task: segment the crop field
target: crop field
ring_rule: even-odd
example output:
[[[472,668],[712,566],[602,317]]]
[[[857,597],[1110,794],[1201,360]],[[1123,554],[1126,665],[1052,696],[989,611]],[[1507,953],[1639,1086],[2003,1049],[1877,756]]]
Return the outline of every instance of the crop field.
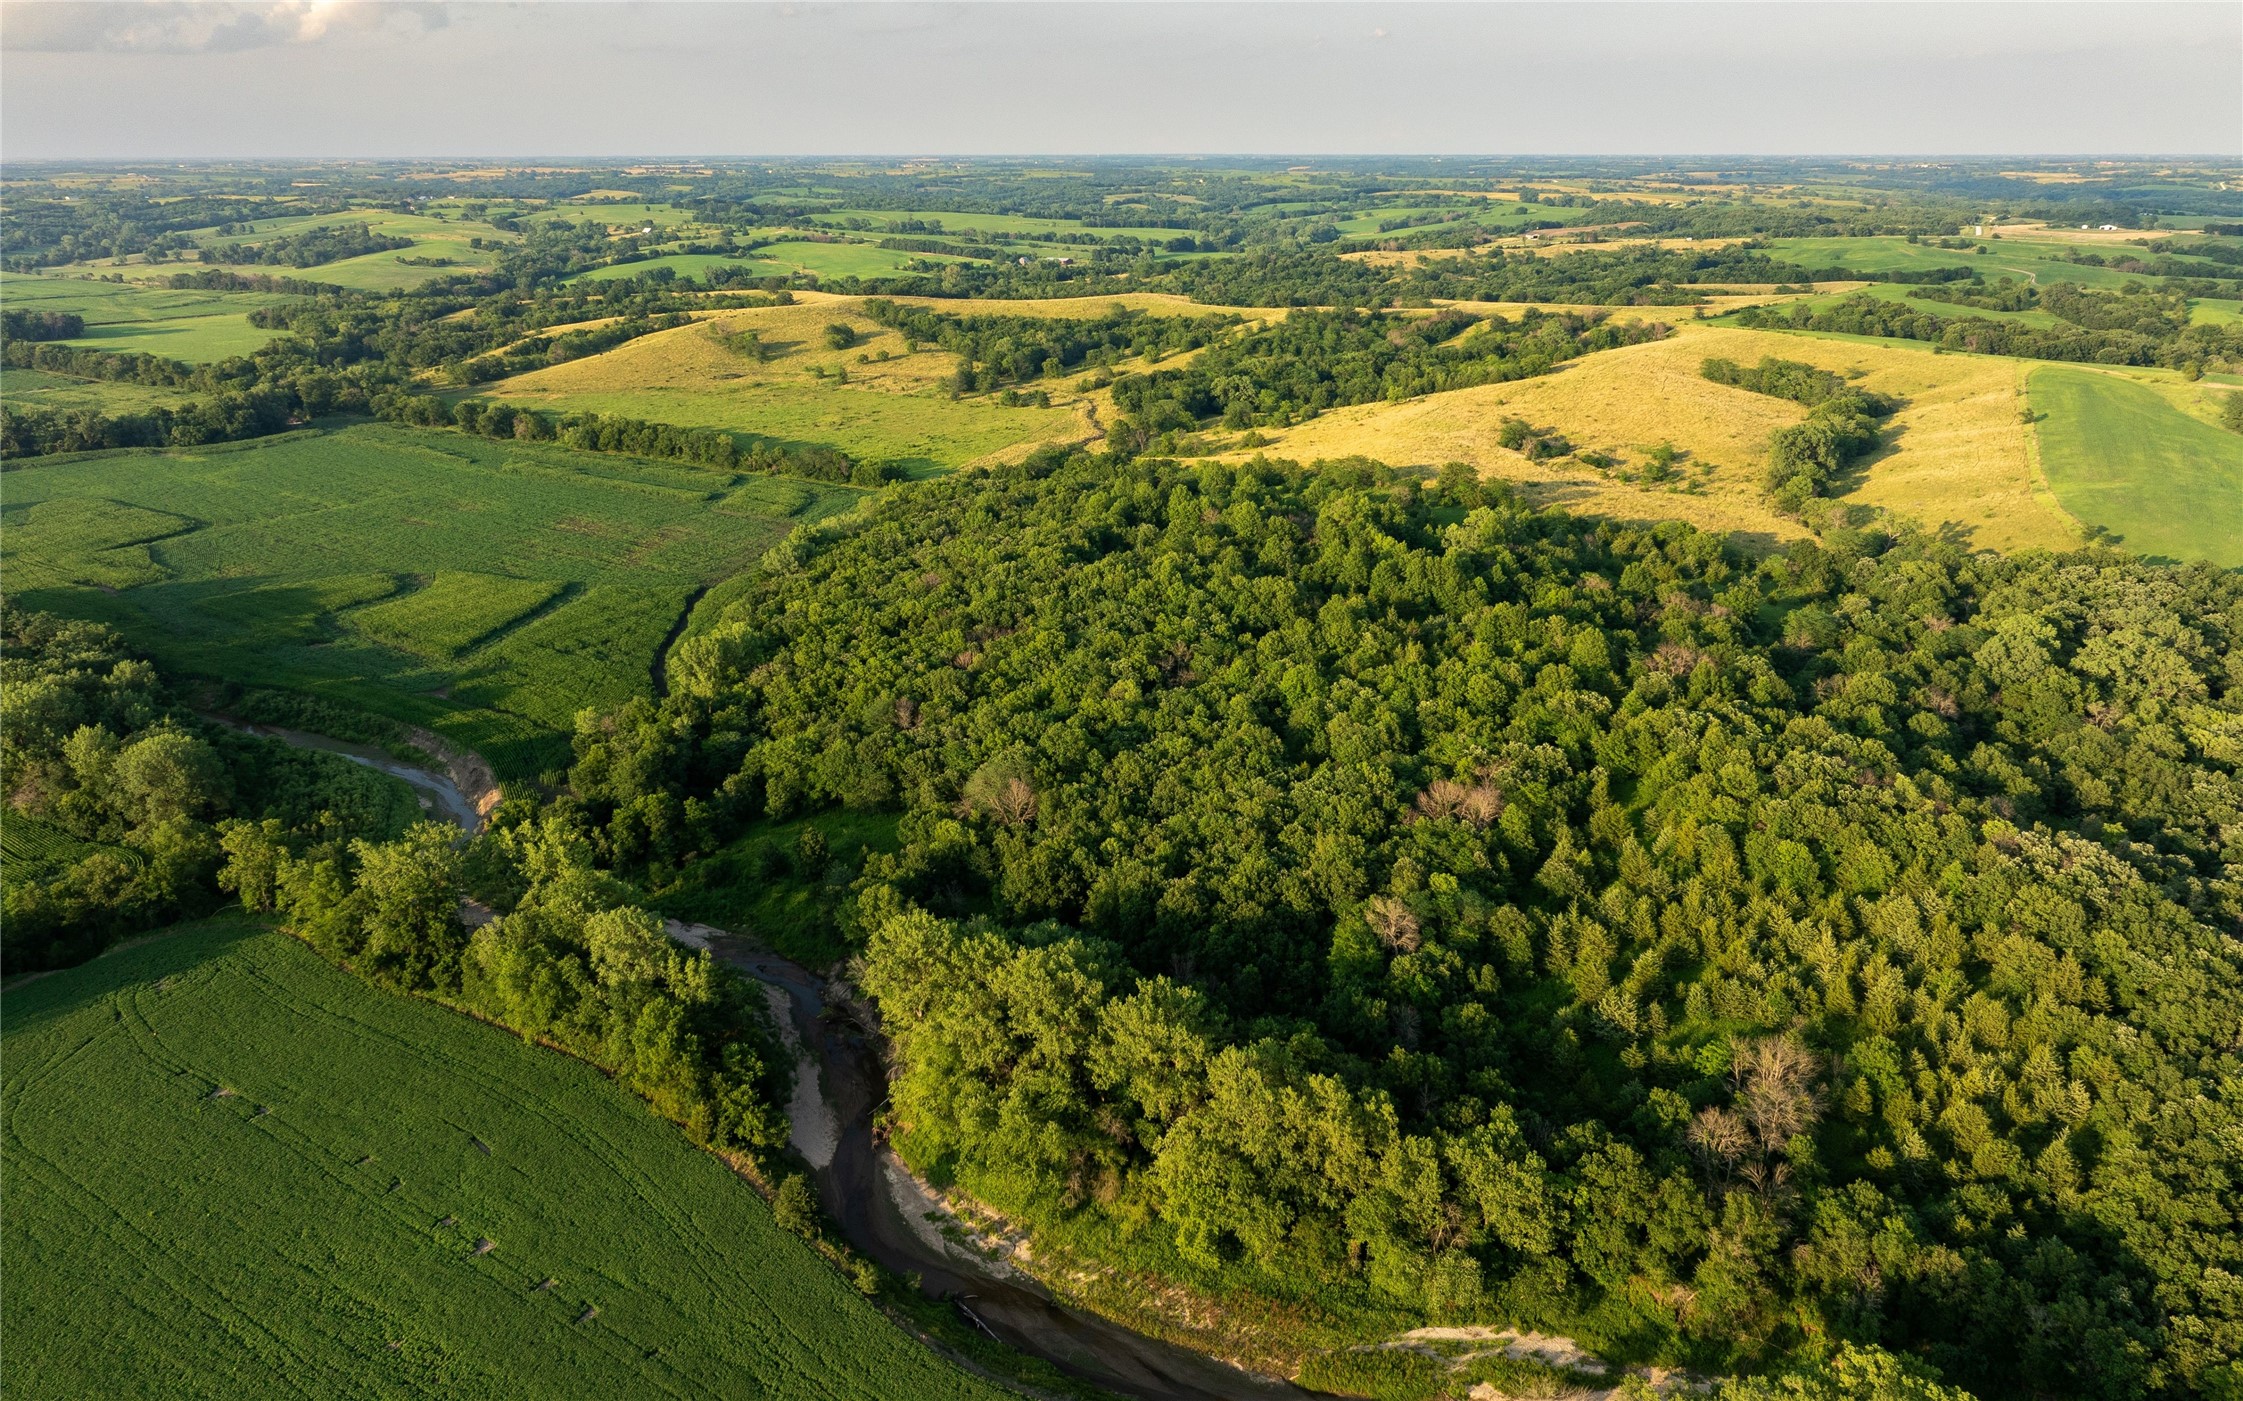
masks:
[[[551,580],[517,578],[466,571],[440,571],[424,586],[394,600],[365,607],[351,615],[351,627],[370,639],[434,660],[453,660],[474,649],[478,644],[555,599],[566,586]]]
[[[1361,454],[1400,464],[1462,461],[1526,486],[1538,500],[1630,520],[1676,519],[1769,542],[1797,538],[1801,528],[1770,510],[1758,483],[1769,434],[1804,412],[1785,401],[1713,384],[1699,373],[1703,359],[1719,355],[1749,364],[1771,355],[1814,363],[1907,401],[1888,427],[1890,447],[1846,483],[1848,500],[1889,507],[1934,528],[1946,527],[1985,547],[2076,542],[2077,531],[2034,485],[2028,430],[2021,421],[2021,364],[1984,357],[1938,356],[1908,344],[1802,337],[1685,322],[1666,340],[1594,354],[1540,378],[1441,393],[1398,404],[1372,404],[1334,410],[1289,430],[1264,430],[1277,440],[1261,452],[1305,461]],[[1619,470],[1603,473],[1570,457],[1535,463],[1495,441],[1506,416],[1563,432],[1577,448],[1611,453],[1622,461]],[[1673,481],[1662,484],[1639,480],[1648,449],[1663,441],[1681,452]]]
[[[746,568],[796,524],[849,508],[860,493],[828,484],[730,474],[384,425],[364,425],[213,448],[101,453],[45,461],[7,474],[10,592],[22,605],[111,623],[164,664],[190,676],[303,691],[442,732],[491,759],[502,778],[534,776],[566,758],[565,736],[579,707],[609,708],[648,690],[663,641],[696,591]]]
[[[2159,388],[2131,377],[2072,367],[2041,366],[2030,372],[2030,397],[2037,418],[2041,460],[2051,489],[2071,514],[2138,554],[2243,566],[2243,438],[2187,413]]]
[[[0,881],[10,884],[44,878],[97,851],[106,851],[136,865],[142,861],[140,854],[130,848],[88,842],[63,829],[37,819],[11,812],[0,828]]]
[[[800,1240],[779,1228],[757,1193],[595,1069],[433,1004],[384,993],[326,964],[293,940],[237,916],[202,922],[10,989],[5,1046],[6,1255],[10,1393],[30,1401],[90,1397],[578,1397],[995,1398],[1003,1394],[951,1367],[877,1312]]]
[[[853,299],[821,298],[793,306],[722,312],[692,325],[645,336],[603,353],[479,387],[477,394],[551,412],[598,411],[675,424],[713,428],[782,443],[829,443],[860,458],[889,462],[915,474],[965,465],[1036,444],[1084,439],[1095,431],[1080,410],[1060,402],[1048,408],[1002,406],[987,396],[953,400],[945,381],[957,364],[953,354],[929,349],[907,354],[903,338],[860,315]],[[829,350],[822,335],[829,324],[848,324],[862,337],[850,350]],[[761,360],[725,341],[753,331],[770,357]],[[1104,303],[1081,311],[1096,315]]]
[[[250,325],[248,311],[284,299],[274,295],[183,290],[71,277],[0,274],[0,300],[15,308],[75,313],[86,321],[86,335],[66,343],[108,350],[147,353],[201,364],[250,353],[267,344],[279,333]]]

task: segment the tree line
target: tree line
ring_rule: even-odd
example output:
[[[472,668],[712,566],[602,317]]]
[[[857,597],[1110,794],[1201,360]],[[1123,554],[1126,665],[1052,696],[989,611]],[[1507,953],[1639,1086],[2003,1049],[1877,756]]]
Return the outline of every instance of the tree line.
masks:
[[[772,442],[715,429],[687,427],[589,411],[550,416],[500,401],[464,399],[452,404],[435,395],[400,393],[378,397],[370,408],[382,420],[422,427],[453,428],[491,438],[555,443],[578,450],[680,461],[721,470],[787,475],[873,487],[891,479],[894,471],[888,464],[859,461],[828,445]]]
[[[873,297],[862,304],[862,312],[878,324],[901,332],[909,343],[933,345],[960,358],[953,385],[960,393],[974,393],[1136,358],[1157,359],[1211,345],[1240,323],[1236,315],[1158,316],[1116,305],[1102,316],[1090,318],[1045,318],[991,314],[957,315]]]
[[[2068,290],[2050,302],[2050,289],[2040,292],[2038,305],[2105,325],[2070,324],[2053,327],[1973,316],[1945,317],[1860,293],[1818,309],[1802,301],[1783,307],[1747,307],[1734,314],[1737,325],[1753,328],[1826,331],[1924,341],[1945,349],[2058,361],[2195,369],[2243,356],[2243,333],[2211,324],[2174,324],[2163,298],[2153,294],[2110,294]]]
[[[1750,369],[1722,357],[1707,358],[1700,368],[1704,377],[1714,382],[1796,402],[1811,410],[1804,421],[1779,428],[1771,434],[1768,459],[1761,482],[1779,509],[1797,515],[1810,499],[1826,495],[1842,470],[1875,450],[1881,441],[1878,422],[1901,407],[1896,398],[1857,388],[1838,375],[1814,366],[1770,356]]]
[[[201,248],[198,259],[205,264],[279,265],[302,269],[381,252],[414,247],[414,238],[373,233],[367,223],[359,222],[311,229],[301,233],[277,236],[249,244],[237,243],[215,244]]]
[[[422,822],[388,842],[292,832],[279,823],[235,821],[222,829],[219,880],[250,911],[273,914],[320,954],[389,989],[430,996],[602,1066],[705,1146],[762,1160],[786,1142],[785,1100],[790,1068],[775,1042],[758,989],[702,952],[674,943],[631,887],[594,869],[583,823],[566,807],[542,813],[522,799],[495,812],[489,828],[462,849],[449,825]],[[463,920],[464,896],[496,915],[471,930]]]

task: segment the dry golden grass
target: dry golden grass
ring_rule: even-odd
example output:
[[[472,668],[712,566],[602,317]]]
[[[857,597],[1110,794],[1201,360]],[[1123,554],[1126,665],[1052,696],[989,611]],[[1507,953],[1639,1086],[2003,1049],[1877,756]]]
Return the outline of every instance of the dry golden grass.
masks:
[[[1038,299],[992,299],[897,296],[887,299],[899,304],[925,308],[953,315],[1001,315],[1053,319],[1083,319],[1103,316],[1115,305],[1160,316],[1196,316],[1232,314],[1255,320],[1284,316],[1284,309],[1236,307],[1198,303],[1173,293],[1130,292],[1093,297]],[[850,307],[860,304],[866,298],[851,295],[798,291],[794,295],[800,304]]]
[[[2078,539],[2077,530],[2037,482],[2023,406],[2021,363],[1985,357],[1932,355],[1927,349],[1822,339],[1685,323],[1667,340],[1600,353],[1535,379],[1332,411],[1296,428],[1274,432],[1268,454],[1304,460],[1360,455],[1400,464],[1466,463],[1523,486],[1536,498],[1622,519],[1675,519],[1773,542],[1798,537],[1800,527],[1769,510],[1758,482],[1769,433],[1805,412],[1786,401],[1714,384],[1699,373],[1704,358],[1719,355],[1749,364],[1772,354],[1850,375],[1865,388],[1900,396],[1908,402],[1891,422],[1890,445],[1851,484],[1845,500],[1882,506],[1983,547],[2062,546]],[[1577,449],[1614,453],[1627,469],[1641,467],[1646,449],[1665,440],[1684,452],[1680,480],[1698,484],[1693,493],[1620,480],[1571,460],[1535,463],[1495,441],[1506,416],[1565,433]]]

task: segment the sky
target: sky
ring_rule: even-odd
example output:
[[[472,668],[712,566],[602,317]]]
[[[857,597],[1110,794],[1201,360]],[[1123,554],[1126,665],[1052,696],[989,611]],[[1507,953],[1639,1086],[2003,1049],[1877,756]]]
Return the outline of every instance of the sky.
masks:
[[[323,0],[236,4],[178,0],[8,0],[0,6],[0,161],[249,157],[492,157],[1103,154],[2150,154],[2243,155],[2243,5],[2136,3],[1905,3],[1541,0],[1537,3],[1064,0],[821,3]]]

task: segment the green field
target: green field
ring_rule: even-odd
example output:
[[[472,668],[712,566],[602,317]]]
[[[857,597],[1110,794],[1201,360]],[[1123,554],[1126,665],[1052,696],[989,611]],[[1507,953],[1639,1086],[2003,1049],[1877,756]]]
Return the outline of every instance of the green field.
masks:
[[[442,732],[491,759],[503,778],[532,776],[566,759],[565,738],[580,707],[610,708],[649,689],[656,654],[693,593],[749,566],[795,524],[850,507],[859,495],[846,488],[484,440],[461,434],[369,424],[215,448],[101,453],[35,463],[6,475],[11,594],[22,605],[109,622],[166,666],[192,676],[303,691]]]
[[[250,325],[249,310],[286,299],[271,294],[210,292],[97,281],[88,278],[0,274],[0,300],[14,308],[75,313],[88,323],[85,336],[65,343],[107,350],[137,352],[200,363],[253,353],[281,333]]]
[[[756,275],[781,275],[789,269],[745,255],[702,254],[669,254],[642,260],[596,268],[580,275],[576,280],[590,282],[604,282],[641,277],[657,269],[668,268],[680,279],[700,281],[709,269],[717,267],[740,267],[749,269]]]
[[[237,227],[247,230],[223,236],[210,229],[194,235],[199,247],[254,243],[317,229],[365,223],[374,234],[415,239],[411,248],[379,252],[305,268],[260,264],[231,265],[233,271],[324,283],[366,291],[388,291],[415,287],[436,278],[496,267],[497,249],[491,245],[512,242],[514,237],[481,222],[368,209],[332,214],[268,219]],[[406,264],[404,258],[449,260],[446,266]],[[471,244],[478,237],[487,245],[479,250]]]
[[[174,407],[194,400],[190,392],[155,386],[83,378],[30,369],[0,367],[0,397],[13,407],[59,410],[93,410],[108,414],[137,412],[156,407]]]
[[[746,254],[671,254],[598,268],[579,275],[580,281],[609,281],[639,277],[654,269],[668,267],[681,278],[699,279],[710,267],[742,267],[759,276],[785,276],[800,273],[823,277],[875,277],[898,273],[917,263],[958,263],[970,260],[947,255],[881,249],[868,243],[826,243],[804,240],[791,240],[770,244]]]
[[[2220,326],[2235,326],[2243,323],[2243,300],[2200,298],[2190,301],[2190,319],[2193,323]]]
[[[108,852],[136,865],[144,858],[131,848],[86,841],[57,826],[11,811],[0,827],[0,882],[10,885],[46,878],[95,852]]]
[[[715,325],[729,331],[754,330],[773,354],[762,361],[729,349],[704,325],[675,328],[635,339],[610,350],[478,387],[475,394],[550,413],[592,411],[741,434],[783,443],[832,445],[860,459],[890,463],[915,476],[954,467],[1027,443],[1077,440],[1088,433],[1083,419],[1069,407],[1004,407],[989,396],[952,397],[949,379],[957,359],[946,351],[906,353],[902,336],[870,321],[849,300],[806,301],[799,305],[724,313]],[[846,352],[827,349],[821,337],[826,324],[848,322],[864,339]]]
[[[2243,438],[2183,412],[2155,387],[2113,374],[2049,366],[2035,369],[2028,380],[2029,400],[2037,416],[2042,466],[2059,503],[2083,523],[2105,529],[2126,548],[2143,555],[2243,566]]]
[[[2068,324],[2051,313],[2036,308],[2022,311],[1991,310],[1910,296],[1917,288],[1906,284],[1870,283],[1850,291],[1825,293],[1797,299],[1819,312],[1853,297],[1866,296],[1900,305],[1912,312],[1950,320],[1960,318],[1978,318],[2048,328],[2059,328]]]
[[[850,219],[864,219],[874,226],[867,236],[881,236],[883,224],[908,221],[939,222],[944,232],[968,231],[1000,234],[1087,233],[1100,238],[1131,236],[1143,239],[1168,239],[1190,231],[1155,227],[1110,227],[1089,225],[1078,219],[942,210],[906,211],[849,208],[838,209],[816,216],[816,223],[839,227]],[[940,233],[902,235],[916,237],[941,237]]]
[[[1450,205],[1399,205],[1369,209],[1332,221],[1343,237],[1378,237],[1381,223],[1398,218],[1424,214],[1461,215],[1456,223],[1469,224],[1499,232],[1512,231],[1529,222],[1557,220],[1577,223],[1596,222],[1591,211],[1511,201],[1484,200],[1477,209]],[[1390,230],[1385,235],[1401,240],[1454,226],[1446,224],[1433,224]]]
[[[2076,247],[2108,257],[2143,252],[2130,245],[2084,245],[2006,234],[1999,239],[1980,240],[1992,251],[1982,255],[1966,250],[1942,249],[1926,244],[1911,244],[1899,236],[1808,238],[1776,238],[1768,241],[1770,255],[1816,269],[1835,266],[1868,274],[1962,266],[1976,271],[1990,281],[2004,274],[2045,283],[2063,281],[2086,287],[2117,288],[2140,277],[2112,269],[2066,262],[2062,254]]]
[[[665,203],[651,203],[640,201],[619,201],[611,203],[591,202],[565,202],[519,217],[522,223],[548,223],[562,221],[578,224],[590,221],[617,228],[652,225],[659,230],[670,231],[698,224],[702,221],[693,212]]]
[[[1003,1394],[950,1367],[880,1315],[800,1240],[779,1229],[756,1192],[595,1069],[434,1005],[378,991],[323,962],[296,942],[237,916],[204,922],[8,990],[5,1045],[6,1277],[9,1393],[26,1401],[96,1397],[536,1397],[993,1398]]]

